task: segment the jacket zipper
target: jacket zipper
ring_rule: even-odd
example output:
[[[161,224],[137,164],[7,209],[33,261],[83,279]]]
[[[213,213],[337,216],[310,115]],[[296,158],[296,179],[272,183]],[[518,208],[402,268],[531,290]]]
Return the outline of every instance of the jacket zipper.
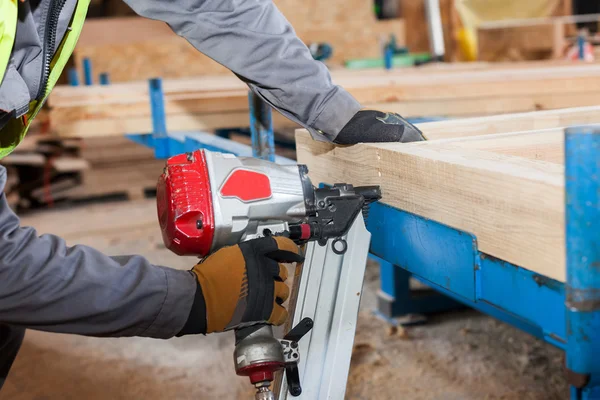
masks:
[[[45,35],[43,39],[43,63],[39,91],[36,99],[41,100],[44,98],[47,88],[50,72],[50,67],[54,54],[54,50],[56,43],[57,29],[61,12],[67,0],[52,0],[50,3],[50,10],[49,10],[45,25]]]

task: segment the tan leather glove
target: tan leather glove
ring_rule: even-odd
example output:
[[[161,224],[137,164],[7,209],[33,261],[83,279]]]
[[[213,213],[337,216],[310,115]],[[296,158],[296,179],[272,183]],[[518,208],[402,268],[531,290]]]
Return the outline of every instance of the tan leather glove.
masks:
[[[287,312],[281,305],[289,296],[289,289],[284,282],[287,278],[287,268],[280,263],[300,262],[304,260],[297,245],[286,237],[265,237],[248,241],[234,246],[223,248],[206,258],[192,269],[199,282],[195,301],[186,326],[178,336],[193,333],[205,333],[220,332],[242,326],[265,322],[275,325],[282,325],[287,319]]]

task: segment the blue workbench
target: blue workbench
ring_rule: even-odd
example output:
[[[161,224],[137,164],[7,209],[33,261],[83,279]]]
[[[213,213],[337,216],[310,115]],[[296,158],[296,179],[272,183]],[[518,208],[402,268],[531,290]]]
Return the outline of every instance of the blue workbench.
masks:
[[[371,205],[367,227],[372,234],[371,252],[381,264],[381,285],[377,314],[391,321],[409,314],[435,312],[456,306],[457,302],[469,306],[521,329],[565,351],[566,355],[566,376],[571,388],[571,400],[600,399],[600,127],[568,128],[565,133],[565,201],[567,269],[566,284],[532,272],[479,251],[476,236],[392,207],[382,203]],[[411,277],[423,282],[437,292],[426,296],[414,297],[409,285]],[[440,298],[440,293],[448,297]]]

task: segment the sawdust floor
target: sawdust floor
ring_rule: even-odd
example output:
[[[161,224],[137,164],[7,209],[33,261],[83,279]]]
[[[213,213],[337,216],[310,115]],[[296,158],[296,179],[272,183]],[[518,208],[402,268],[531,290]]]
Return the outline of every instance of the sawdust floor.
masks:
[[[427,325],[394,332],[383,322],[372,316],[370,311],[375,304],[378,275],[376,265],[369,265],[347,393],[348,399],[520,399],[567,399],[567,388],[562,373],[562,352],[509,326],[472,311],[466,310],[433,318]],[[232,371],[232,336],[228,334],[178,338],[165,341],[142,338],[102,339],[28,331],[20,354],[0,396],[1,400],[56,399],[143,399],[148,400],[179,399],[248,398],[248,383]],[[71,244],[80,243],[94,246],[110,254],[143,254],[153,262],[183,269],[191,268],[195,259],[175,256],[162,246],[155,214],[155,203],[151,199],[132,202],[87,206],[74,209],[40,213],[24,217],[23,224],[37,227],[40,232],[60,234]]]

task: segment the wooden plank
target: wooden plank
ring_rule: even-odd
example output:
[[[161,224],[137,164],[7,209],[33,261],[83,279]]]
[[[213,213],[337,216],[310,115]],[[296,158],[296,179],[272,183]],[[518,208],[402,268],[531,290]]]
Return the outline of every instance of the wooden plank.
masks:
[[[462,99],[434,101],[420,101],[364,104],[368,107],[399,113],[407,117],[446,116],[457,117],[470,117],[481,115],[516,112],[528,110],[550,109],[575,105],[593,104],[599,97],[598,93],[587,95],[572,94],[557,97],[552,95],[540,96],[534,99],[515,97],[497,97],[474,99]],[[152,126],[149,113],[141,117],[132,117],[122,116],[106,118],[94,118],[72,119],[60,124],[53,121],[53,128],[56,134],[62,137],[87,137],[120,136],[127,133],[138,133],[151,132]],[[167,125],[168,131],[198,131],[248,126],[249,118],[247,110],[235,112],[192,115],[186,114],[174,114],[168,113]],[[296,128],[299,126],[275,111],[273,115],[273,122],[276,129]]]
[[[152,133],[152,120],[148,117],[121,118],[119,117],[93,121],[87,120],[75,121],[71,124],[61,125],[56,132],[61,137],[86,137],[121,136],[127,133]],[[211,131],[216,129],[246,127],[250,124],[248,112],[239,112],[237,113],[218,113],[202,115],[169,115],[166,122],[168,132],[189,131]],[[279,128],[298,126],[278,113],[273,113],[273,124]]]
[[[494,69],[476,68],[465,74],[463,70],[427,70],[368,73],[341,71],[332,72],[334,81],[348,90],[359,102],[368,107],[398,112],[407,117],[440,116],[472,116],[595,105],[600,97],[600,65],[575,64],[544,67]],[[148,132],[151,127],[147,83],[140,82],[107,86],[81,87],[57,87],[49,100],[51,125],[59,135],[70,136],[120,135],[125,133]],[[167,122],[170,130],[205,130],[248,125],[247,88],[234,77],[205,78],[164,81]],[[277,113],[275,124],[277,128],[296,126]]]
[[[363,144],[346,147],[335,147],[331,144],[313,141],[306,132],[298,131],[297,136],[297,149],[299,162],[308,165],[313,183],[346,181],[356,185],[369,184],[381,184],[384,203],[476,235],[479,249],[483,252],[560,281],[565,281],[563,167],[556,164],[470,149],[446,148],[442,145],[430,146],[419,144]]]
[[[500,61],[516,61],[549,59],[554,54],[557,41],[563,42],[563,38],[556,38],[557,31],[554,25],[539,25],[493,28],[484,28],[480,27],[477,31],[478,55],[478,60],[495,62]]]
[[[2,159],[2,164],[7,165],[13,165],[22,166],[22,165],[42,167],[48,163],[48,159],[44,155],[37,153],[13,153]],[[89,164],[85,159],[63,156],[52,159],[51,166],[58,172],[73,172],[82,171],[89,168]]]
[[[564,128],[554,128],[543,130],[495,134],[483,136],[466,137],[429,142],[426,145],[430,147],[441,146],[446,149],[472,149],[486,151],[534,160],[538,160],[558,164],[564,164]]]
[[[600,122],[600,106],[590,106],[553,110],[504,115],[499,115],[424,123],[418,125],[429,141],[452,138],[527,131],[567,127],[573,125],[585,125]]]
[[[527,19],[503,20],[482,23],[477,29],[478,45],[478,59],[482,61],[515,61],[540,59],[548,59],[554,57],[562,57],[566,42],[565,35],[573,31],[570,27],[579,22],[600,22],[600,14],[591,14],[589,15],[582,15]]]
[[[52,160],[52,165],[55,170],[59,172],[74,172],[86,170],[90,168],[89,162],[81,158],[67,157],[59,157]]]

